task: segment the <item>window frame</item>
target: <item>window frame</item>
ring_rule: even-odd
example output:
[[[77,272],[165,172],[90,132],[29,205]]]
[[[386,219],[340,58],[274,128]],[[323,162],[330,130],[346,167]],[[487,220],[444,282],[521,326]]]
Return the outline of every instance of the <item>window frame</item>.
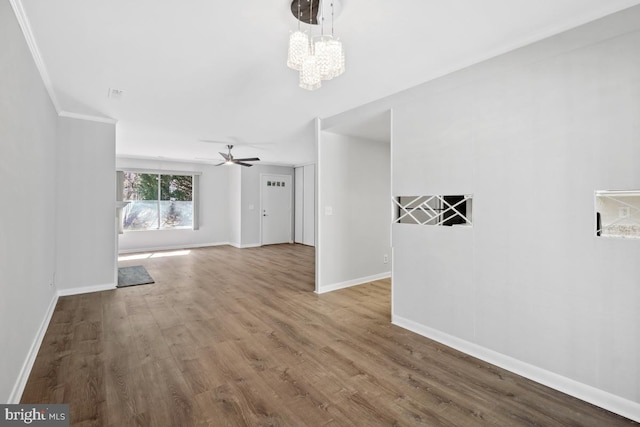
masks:
[[[123,233],[136,232],[179,231],[194,231],[199,230],[199,197],[200,177],[203,173],[199,171],[189,171],[157,169],[133,168],[120,168],[116,171],[117,175],[116,201],[126,203],[129,201],[124,200],[124,173],[131,173],[153,175],[157,175],[158,183],[157,191],[158,191],[156,207],[158,218],[156,228],[149,228],[133,230],[124,228],[123,224],[121,224]],[[173,176],[191,176],[192,180],[192,222],[191,227],[179,228],[164,228],[160,226],[161,218],[161,187],[160,183],[162,175]],[[124,222],[124,214],[122,220]]]

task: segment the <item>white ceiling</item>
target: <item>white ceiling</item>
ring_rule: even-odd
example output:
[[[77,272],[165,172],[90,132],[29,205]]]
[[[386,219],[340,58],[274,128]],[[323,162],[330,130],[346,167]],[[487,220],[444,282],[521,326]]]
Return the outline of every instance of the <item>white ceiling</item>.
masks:
[[[220,145],[198,141],[204,139],[245,142],[254,146],[237,146],[236,156],[257,155],[269,163],[297,164],[314,161],[314,117],[328,117],[416,85],[455,70],[636,4],[638,0],[344,0],[335,28],[346,48],[347,71],[314,93],[298,88],[298,73],[286,67],[288,35],[297,25],[289,10],[289,0],[183,0],[13,0],[22,5],[61,111],[117,119],[117,154],[122,156],[159,157],[187,160],[219,157]],[[108,98],[109,87],[126,91],[121,100]],[[361,123],[355,127],[372,130]]]

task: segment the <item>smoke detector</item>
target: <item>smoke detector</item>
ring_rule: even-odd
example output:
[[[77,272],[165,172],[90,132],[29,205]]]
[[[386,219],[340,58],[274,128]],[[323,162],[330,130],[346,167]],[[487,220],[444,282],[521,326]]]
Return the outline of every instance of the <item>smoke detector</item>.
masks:
[[[108,97],[112,99],[119,100],[124,96],[125,91],[123,90],[113,88],[109,88],[108,95]]]

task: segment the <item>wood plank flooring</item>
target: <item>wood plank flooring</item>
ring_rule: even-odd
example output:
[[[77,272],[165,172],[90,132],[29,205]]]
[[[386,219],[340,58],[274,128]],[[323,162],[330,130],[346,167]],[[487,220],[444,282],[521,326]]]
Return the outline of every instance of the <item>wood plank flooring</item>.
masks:
[[[392,426],[621,426],[638,424],[510,373],[390,324],[390,284],[388,279],[323,295],[314,294],[314,248],[298,245],[279,245],[242,250],[224,246],[191,250],[187,254],[123,261],[120,265],[144,265],[157,283],[96,293],[60,298],[22,398],[22,403],[70,403],[71,425],[84,426]]]

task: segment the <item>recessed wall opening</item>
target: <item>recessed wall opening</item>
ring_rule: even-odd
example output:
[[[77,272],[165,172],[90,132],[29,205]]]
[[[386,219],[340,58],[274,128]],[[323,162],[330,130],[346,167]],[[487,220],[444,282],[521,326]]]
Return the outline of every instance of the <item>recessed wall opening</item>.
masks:
[[[603,237],[640,239],[640,190],[623,191],[596,191],[595,196],[596,224],[596,236]]]
[[[430,196],[400,196],[393,199],[396,206],[396,214],[395,223],[425,225],[446,226],[463,225],[468,226],[472,226],[472,195],[434,195]]]

